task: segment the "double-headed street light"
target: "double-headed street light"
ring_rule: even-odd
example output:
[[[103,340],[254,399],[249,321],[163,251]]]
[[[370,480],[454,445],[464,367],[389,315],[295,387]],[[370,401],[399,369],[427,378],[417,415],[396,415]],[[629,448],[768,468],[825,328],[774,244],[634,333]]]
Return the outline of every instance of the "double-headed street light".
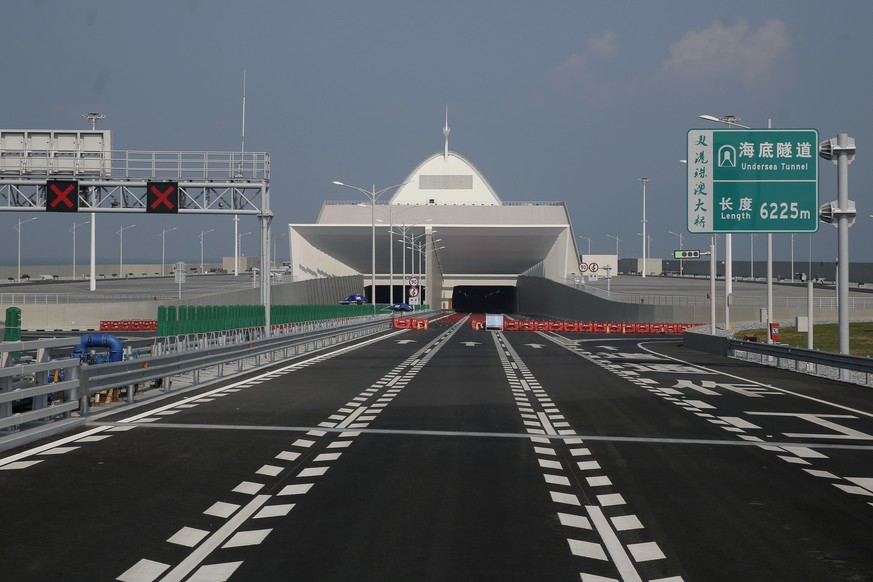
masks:
[[[38,217],[34,217],[23,221],[19,218],[17,226],[12,226],[18,233],[18,266],[16,282],[21,282],[21,225],[25,223],[37,220]]]
[[[370,200],[371,206],[371,226],[372,230],[371,239],[371,296],[370,300],[375,314],[376,310],[376,254],[375,233],[376,229],[375,212],[375,203],[380,195],[392,189],[400,187],[409,182],[404,182],[376,191],[374,184],[371,190],[367,190],[362,188],[344,183],[340,181],[335,180],[331,182],[338,186],[347,187],[356,190],[364,195]]]
[[[160,235],[162,240],[162,252],[161,269],[160,273],[162,277],[164,276],[165,256],[165,237],[166,233],[177,229],[177,227],[173,227],[168,229],[163,229]]]

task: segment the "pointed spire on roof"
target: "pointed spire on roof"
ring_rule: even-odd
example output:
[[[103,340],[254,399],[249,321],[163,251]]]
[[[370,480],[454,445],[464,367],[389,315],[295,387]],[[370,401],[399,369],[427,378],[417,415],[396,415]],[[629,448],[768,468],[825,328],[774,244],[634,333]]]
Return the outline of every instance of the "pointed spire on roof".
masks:
[[[446,105],[446,110],[445,125],[443,131],[445,141],[444,150],[444,160],[447,160],[449,150],[448,147],[448,140],[450,132],[450,129],[448,125],[448,108]]]

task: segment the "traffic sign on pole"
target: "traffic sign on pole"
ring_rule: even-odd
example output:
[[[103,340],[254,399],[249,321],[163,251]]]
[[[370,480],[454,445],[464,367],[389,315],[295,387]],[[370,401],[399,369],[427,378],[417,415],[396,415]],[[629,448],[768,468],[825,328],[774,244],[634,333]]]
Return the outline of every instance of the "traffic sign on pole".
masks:
[[[589,267],[588,263],[582,262],[579,265],[579,267],[580,273],[584,273],[588,271]]]
[[[817,157],[818,131],[811,129],[776,129],[772,130],[736,129],[719,130],[691,129],[687,135],[687,229],[693,233],[730,233],[815,232],[818,228],[818,162]]]

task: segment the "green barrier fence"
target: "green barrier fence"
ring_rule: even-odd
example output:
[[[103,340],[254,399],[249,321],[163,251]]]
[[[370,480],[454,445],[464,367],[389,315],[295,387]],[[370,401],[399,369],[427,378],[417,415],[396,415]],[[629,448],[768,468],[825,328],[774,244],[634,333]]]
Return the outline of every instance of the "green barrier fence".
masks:
[[[237,329],[252,327],[264,327],[266,320],[263,306],[257,305],[183,306],[159,306],[157,318],[157,335],[161,337]],[[271,305],[271,325],[277,325],[332,319],[373,315],[373,305]],[[388,305],[376,304],[376,313],[388,313]],[[428,306],[416,306],[416,310],[426,310]]]

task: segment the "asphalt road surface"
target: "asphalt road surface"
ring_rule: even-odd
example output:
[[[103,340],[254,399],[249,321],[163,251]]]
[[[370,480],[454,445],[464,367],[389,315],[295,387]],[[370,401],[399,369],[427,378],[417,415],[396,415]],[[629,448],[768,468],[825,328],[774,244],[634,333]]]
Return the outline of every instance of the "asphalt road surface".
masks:
[[[77,433],[0,455],[0,571],[4,580],[171,581],[176,580],[299,581],[782,581],[873,580],[873,407],[869,390],[686,350],[677,339],[475,331],[464,321],[431,325],[431,330],[388,333],[362,343],[287,362],[267,371],[96,419]]]

